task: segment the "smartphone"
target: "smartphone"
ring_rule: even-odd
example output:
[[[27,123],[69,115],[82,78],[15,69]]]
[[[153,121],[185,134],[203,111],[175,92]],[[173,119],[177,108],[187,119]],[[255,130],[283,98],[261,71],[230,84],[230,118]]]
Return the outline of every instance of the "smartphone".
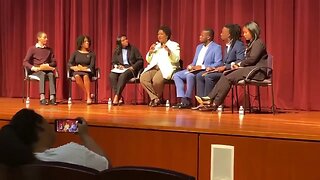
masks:
[[[66,132],[73,133],[78,132],[78,123],[81,123],[81,120],[75,119],[56,119],[55,122],[55,131],[58,132]]]

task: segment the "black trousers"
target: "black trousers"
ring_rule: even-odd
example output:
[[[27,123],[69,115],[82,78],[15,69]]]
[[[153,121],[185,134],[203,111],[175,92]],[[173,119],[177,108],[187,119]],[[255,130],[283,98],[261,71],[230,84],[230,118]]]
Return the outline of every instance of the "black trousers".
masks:
[[[240,68],[226,75],[222,75],[217,83],[213,89],[208,95],[213,101],[216,105],[221,105],[223,102],[232,86],[232,84],[236,84],[239,81],[245,79],[246,75],[250,72],[252,68],[248,68],[244,67],[246,68]]]
[[[40,78],[39,85],[40,89],[39,90],[40,94],[44,94],[45,92],[45,81],[47,77],[49,81],[50,95],[55,95],[56,93],[56,79],[54,73],[51,71],[37,71],[39,72],[34,72],[33,75],[35,75]]]
[[[135,76],[134,72],[133,72],[129,69],[124,72],[120,74],[121,73],[115,73],[111,72],[109,75],[110,80],[114,94],[120,96],[126,84],[129,80]]]

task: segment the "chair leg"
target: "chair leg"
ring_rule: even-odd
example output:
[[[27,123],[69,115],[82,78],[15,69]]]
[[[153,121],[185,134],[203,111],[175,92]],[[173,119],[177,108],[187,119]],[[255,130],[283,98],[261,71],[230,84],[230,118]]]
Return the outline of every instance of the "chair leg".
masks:
[[[235,86],[236,97],[236,101],[237,109],[239,109],[239,104],[238,95],[237,86]]]
[[[250,94],[250,88],[248,84],[247,87],[247,95],[248,101],[249,113],[252,113],[251,108]]]
[[[25,80],[23,80],[23,84],[22,89],[23,87],[22,92],[22,101],[24,104],[25,94]]]
[[[137,105],[137,82],[134,83],[135,88],[134,86],[135,90],[134,94],[135,93],[134,97],[135,96],[134,98],[135,100],[134,104]]]
[[[70,78],[69,83],[69,90],[68,95],[69,93],[68,97],[69,95],[68,99],[68,103],[70,99],[71,102],[72,96],[72,91],[71,93],[72,89],[72,81]]]
[[[275,107],[274,100],[274,96],[273,83],[271,84],[272,92],[272,108],[273,116],[275,113]]]
[[[26,99],[29,99],[30,93],[30,80],[27,80],[27,90]]]
[[[95,85],[95,103],[98,104],[98,80],[96,80]]]
[[[260,113],[261,111],[261,107],[260,94],[260,86],[257,86],[257,91],[258,101],[259,109],[258,109]]]
[[[233,114],[234,112],[234,106],[233,108],[234,105],[234,101],[233,103],[234,99],[234,87],[236,86],[232,86],[231,91],[231,110]]]
[[[247,94],[246,89],[247,87],[246,86],[248,85],[244,84],[244,108],[243,106],[244,110],[244,115],[246,111],[246,104]]]

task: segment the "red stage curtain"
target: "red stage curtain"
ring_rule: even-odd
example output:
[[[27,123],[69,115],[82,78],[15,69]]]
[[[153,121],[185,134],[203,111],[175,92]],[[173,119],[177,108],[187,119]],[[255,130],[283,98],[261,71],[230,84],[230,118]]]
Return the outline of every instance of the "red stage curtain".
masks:
[[[0,96],[11,97],[22,97],[22,81],[23,77],[22,62],[28,48],[36,43],[35,35],[39,30],[47,32],[49,40],[49,44],[54,50],[58,63],[58,68],[61,76],[57,82],[57,99],[66,99],[68,93],[67,82],[65,73],[66,65],[70,55],[75,49],[77,36],[81,34],[88,34],[93,40],[92,49],[97,55],[97,66],[101,69],[102,75],[99,85],[99,100],[105,100],[111,96],[111,90],[108,75],[110,70],[111,58],[115,43],[116,36],[122,33],[126,33],[131,43],[139,48],[144,57],[150,45],[157,40],[156,36],[157,28],[163,24],[169,25],[173,31],[172,39],[180,43],[181,49],[181,57],[184,61],[185,66],[191,62],[198,42],[200,31],[206,27],[212,27],[215,31],[215,40],[221,45],[220,32],[223,25],[229,23],[237,23],[241,25],[251,20],[255,20],[260,24],[262,31],[261,38],[266,41],[268,52],[274,56],[274,63],[275,101],[278,108],[289,109],[320,110],[320,96],[316,96],[320,89],[316,79],[318,77],[319,57],[319,18],[320,4],[318,0],[187,0],[67,0],[2,0],[0,8],[0,47],[1,51],[0,56]],[[270,90],[263,90],[263,106],[270,106]],[[123,94],[129,102],[133,96],[133,86],[128,86]],[[38,84],[34,83],[32,87],[32,97],[38,97]],[[80,96],[80,92],[74,85],[73,90],[75,99]],[[139,101],[144,100],[140,92]]]

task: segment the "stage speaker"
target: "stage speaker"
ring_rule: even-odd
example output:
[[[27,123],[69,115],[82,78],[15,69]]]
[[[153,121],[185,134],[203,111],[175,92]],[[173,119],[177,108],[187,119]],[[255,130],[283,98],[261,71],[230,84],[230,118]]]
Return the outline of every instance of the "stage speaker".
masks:
[[[234,146],[227,145],[213,144],[211,146],[211,180],[233,180],[234,178]]]

